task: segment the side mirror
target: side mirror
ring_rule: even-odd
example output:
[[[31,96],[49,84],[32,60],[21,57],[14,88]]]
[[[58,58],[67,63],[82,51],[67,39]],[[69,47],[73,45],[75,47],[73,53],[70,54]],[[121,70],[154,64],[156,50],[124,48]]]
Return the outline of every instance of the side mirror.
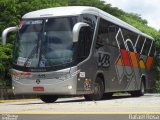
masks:
[[[73,28],[73,42],[77,42],[78,41],[80,29],[83,27],[89,26],[89,24],[81,22],[80,22],[76,24],[75,24]]]
[[[5,45],[6,44],[7,34],[10,32],[17,31],[18,29],[18,27],[8,27],[10,28],[6,28],[2,33],[2,45]]]

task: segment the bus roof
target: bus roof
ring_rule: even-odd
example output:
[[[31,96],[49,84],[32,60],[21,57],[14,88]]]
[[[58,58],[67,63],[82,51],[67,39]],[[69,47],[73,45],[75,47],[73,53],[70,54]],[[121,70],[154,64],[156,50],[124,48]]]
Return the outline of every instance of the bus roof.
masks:
[[[67,6],[63,7],[59,7],[43,9],[31,12],[30,12],[26,14],[22,17],[23,19],[40,18],[56,17],[61,16],[73,16],[81,14],[85,14],[86,13],[95,15],[99,16],[104,19],[113,23],[122,27],[130,30],[137,33],[142,35],[143,36],[153,40],[153,38],[152,37],[148,35],[143,33],[139,30],[125,22],[111,15],[110,14],[99,9],[94,7],[84,6]]]

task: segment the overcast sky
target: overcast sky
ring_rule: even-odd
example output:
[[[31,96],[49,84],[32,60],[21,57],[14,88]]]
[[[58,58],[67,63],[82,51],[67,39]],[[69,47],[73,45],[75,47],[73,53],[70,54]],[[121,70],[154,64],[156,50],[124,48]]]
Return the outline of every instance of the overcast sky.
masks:
[[[158,31],[160,28],[160,0],[103,0],[106,1],[108,3],[110,3],[113,7],[117,7],[127,12],[130,12],[140,14],[142,18],[146,19],[148,21],[148,25],[157,29]]]

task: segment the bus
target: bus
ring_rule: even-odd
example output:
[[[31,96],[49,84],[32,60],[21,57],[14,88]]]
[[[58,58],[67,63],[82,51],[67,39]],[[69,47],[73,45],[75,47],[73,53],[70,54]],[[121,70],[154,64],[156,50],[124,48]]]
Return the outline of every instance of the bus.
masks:
[[[105,96],[110,97],[116,92],[127,92],[134,96],[143,96],[145,91],[152,88],[155,82],[154,77],[155,76],[154,69],[154,62],[156,53],[154,39],[150,36],[119,19],[97,8],[88,6],[68,6],[66,7],[61,7],[49,8],[30,12],[24,15],[20,21],[19,26],[6,28],[2,34],[2,44],[6,45],[7,33],[15,31],[16,33],[16,38],[14,42],[13,59],[13,67],[11,75],[12,77],[12,89],[15,94],[33,94],[38,95],[43,102],[52,103],[56,101],[60,96],[67,95],[83,95],[86,100],[100,100]]]

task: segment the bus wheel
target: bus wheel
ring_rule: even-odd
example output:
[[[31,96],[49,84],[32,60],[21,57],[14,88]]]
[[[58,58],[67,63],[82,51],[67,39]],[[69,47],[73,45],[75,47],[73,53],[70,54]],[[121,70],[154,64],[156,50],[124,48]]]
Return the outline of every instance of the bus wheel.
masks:
[[[113,94],[114,93],[104,93],[103,98],[104,99],[108,99],[112,98]]]
[[[47,103],[51,103],[55,102],[58,98],[58,96],[50,95],[40,95],[39,97],[43,102]]]
[[[86,100],[101,100],[103,96],[104,92],[104,85],[102,79],[99,77],[97,77],[95,82],[94,89],[94,93],[93,94],[85,95],[84,96]]]
[[[139,96],[143,96],[145,92],[145,86],[143,80],[141,83],[140,90],[131,92],[130,91],[131,95],[131,96],[138,97]]]

